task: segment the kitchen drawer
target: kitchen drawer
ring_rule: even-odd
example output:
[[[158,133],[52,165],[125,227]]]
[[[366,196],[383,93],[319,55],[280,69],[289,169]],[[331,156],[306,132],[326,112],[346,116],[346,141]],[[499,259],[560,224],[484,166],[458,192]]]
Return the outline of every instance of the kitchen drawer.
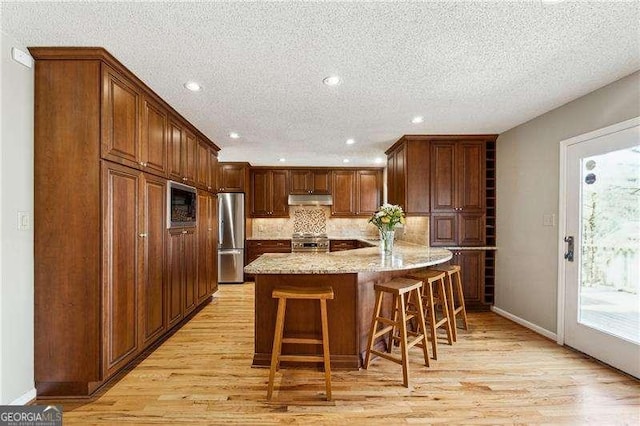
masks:
[[[350,250],[358,248],[358,241],[356,240],[331,240],[330,243],[330,251],[332,252],[337,251]]]

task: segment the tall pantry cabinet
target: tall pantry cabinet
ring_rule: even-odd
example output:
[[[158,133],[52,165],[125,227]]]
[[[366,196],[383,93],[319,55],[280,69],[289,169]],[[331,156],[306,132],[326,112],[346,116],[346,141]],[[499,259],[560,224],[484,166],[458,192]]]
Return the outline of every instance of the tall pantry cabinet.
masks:
[[[180,149],[199,143],[207,146],[206,155],[215,154],[219,149],[182,118],[105,50],[98,48],[31,48],[35,60],[35,355],[35,379],[38,396],[89,396],[148,348],[166,336],[172,326],[170,296],[168,275],[184,273],[184,268],[169,256],[167,221],[167,182],[171,175],[169,140],[178,141]],[[193,283],[190,293],[184,286],[179,289],[180,317],[184,318],[211,294],[216,286],[205,276],[206,290],[198,288],[196,263],[212,260],[210,236],[199,228],[212,222],[210,216],[195,228],[180,230],[191,234],[189,260],[194,263],[188,271]],[[180,159],[181,181],[196,184],[197,170],[197,162],[188,153]],[[200,243],[206,248],[200,258],[197,248]],[[206,199],[215,199],[215,194],[207,193]],[[210,157],[201,164],[215,163]],[[189,295],[193,303],[186,306]]]

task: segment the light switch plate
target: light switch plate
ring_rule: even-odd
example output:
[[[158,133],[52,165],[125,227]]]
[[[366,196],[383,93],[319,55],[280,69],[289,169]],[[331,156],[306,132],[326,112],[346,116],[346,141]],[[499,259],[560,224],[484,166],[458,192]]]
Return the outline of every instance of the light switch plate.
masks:
[[[17,228],[20,231],[28,230],[31,229],[31,220],[30,213],[28,212],[23,211],[19,211],[17,217],[18,221]]]
[[[33,58],[27,53],[19,49],[14,47],[13,49],[12,47],[12,58],[17,62],[27,67],[28,68],[32,68],[33,66]]]
[[[544,214],[543,217],[543,226],[546,226],[551,227],[555,226],[555,214]]]

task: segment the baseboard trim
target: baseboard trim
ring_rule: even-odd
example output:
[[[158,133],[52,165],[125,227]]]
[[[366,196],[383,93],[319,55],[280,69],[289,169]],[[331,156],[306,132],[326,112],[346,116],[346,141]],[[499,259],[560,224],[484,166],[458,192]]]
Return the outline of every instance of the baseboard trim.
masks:
[[[11,405],[26,405],[35,400],[37,395],[36,393],[36,389],[32,388],[27,392],[13,401],[8,404]]]
[[[514,322],[527,328],[543,336],[556,342],[557,341],[557,337],[556,333],[554,333],[519,317],[497,307],[491,305],[491,311]]]

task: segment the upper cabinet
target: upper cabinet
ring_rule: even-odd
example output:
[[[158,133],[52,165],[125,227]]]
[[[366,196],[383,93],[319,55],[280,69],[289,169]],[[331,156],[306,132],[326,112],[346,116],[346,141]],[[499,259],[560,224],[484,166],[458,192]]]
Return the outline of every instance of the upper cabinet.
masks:
[[[336,217],[369,216],[375,212],[382,202],[382,171],[379,169],[359,169],[355,170],[349,169],[337,169],[332,171],[333,204],[331,207],[331,216]]]
[[[102,118],[101,122],[102,140],[102,156],[106,159],[133,167],[138,168],[141,164],[140,129],[140,109],[142,96],[140,91],[131,81],[120,74],[107,65],[102,65],[103,88],[102,95]]]
[[[168,108],[158,99],[145,91],[131,79],[106,64],[102,64],[101,147],[102,158],[147,172],[191,185],[197,185],[203,189],[212,190],[211,179],[205,178],[209,171],[209,149],[217,153],[217,148],[209,142],[196,136],[196,132],[182,120],[170,113]],[[198,160],[201,146],[204,150],[202,163]]]
[[[251,172],[251,188],[250,192],[251,202],[251,217],[289,217],[288,201],[289,187],[289,171],[284,169],[253,169]]]
[[[219,192],[245,192],[247,184],[249,168],[249,163],[236,163],[231,162],[227,163],[218,163],[218,178],[217,180]]]
[[[389,203],[401,205],[406,214],[416,216],[429,214],[429,142],[425,140],[423,136],[404,136],[387,151],[387,188],[388,194],[387,199]]]
[[[292,169],[290,172],[290,194],[331,194],[331,172],[327,169]]]

